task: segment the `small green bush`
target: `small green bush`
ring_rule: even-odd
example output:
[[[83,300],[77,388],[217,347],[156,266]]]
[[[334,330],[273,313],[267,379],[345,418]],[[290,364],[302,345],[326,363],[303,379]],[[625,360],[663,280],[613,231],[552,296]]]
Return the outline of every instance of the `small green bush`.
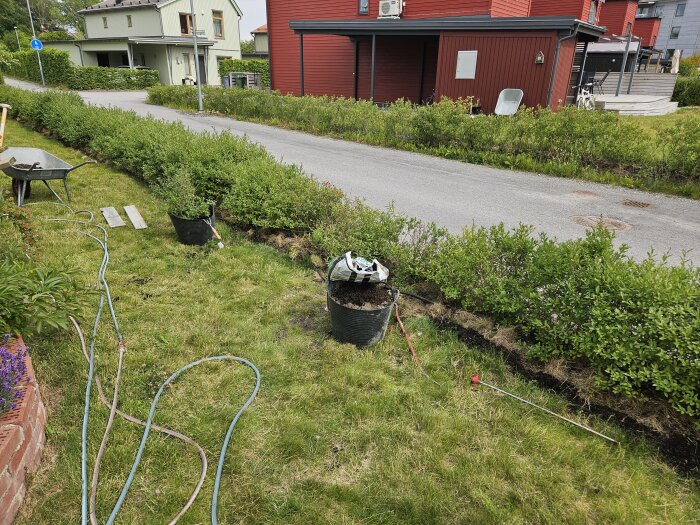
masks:
[[[220,62],[218,70],[220,77],[226,76],[231,72],[244,72],[259,73],[261,76],[261,81],[263,85],[269,87],[271,83],[269,60],[253,59],[244,60],[242,59],[225,59]]]
[[[230,189],[223,202],[222,206],[237,223],[265,228],[283,229],[288,231],[307,232],[329,217],[334,205],[341,202],[341,193],[336,189],[309,179],[297,166],[284,166],[270,158],[265,157],[241,162],[232,167]]]
[[[84,292],[74,279],[72,272],[40,267],[31,261],[26,254],[33,237],[33,229],[29,213],[23,209],[17,208],[4,191],[0,191],[0,334],[13,333],[28,336],[50,328],[68,328],[69,315],[77,316],[85,305]]]
[[[156,194],[161,197],[164,201],[170,214],[176,217],[184,219],[198,219],[210,216],[210,206],[212,205],[199,195],[197,193],[191,179],[190,175],[183,170],[176,172],[173,176],[160,182],[155,188]]]
[[[697,77],[678,77],[675,86],[672,100],[679,102],[679,106],[700,106],[700,77],[696,76]]]

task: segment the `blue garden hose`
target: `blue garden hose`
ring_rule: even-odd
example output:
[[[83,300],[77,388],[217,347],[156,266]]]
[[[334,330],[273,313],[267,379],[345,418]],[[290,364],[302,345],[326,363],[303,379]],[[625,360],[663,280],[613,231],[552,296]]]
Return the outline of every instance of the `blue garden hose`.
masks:
[[[130,472],[117,501],[108,518],[107,525],[113,524],[121,508],[135,476],[151,427],[157,403],[166,386],[184,372],[200,364],[211,361],[232,360],[244,364],[252,369],[256,376],[256,384],[251,394],[230,423],[222,445],[213,488],[211,507],[211,524],[218,525],[218,497],[225,456],[235,426],[243,412],[249,407],[259,391],[261,380],[259,371],[253,363],[241,357],[224,355],[204,358],[190,363],[182,367],[174,373],[162,384],[152,402],[141,441]],[[92,224],[93,214],[88,211],[75,212],[66,206],[73,213],[90,213],[90,222],[68,219],[48,219],[52,221],[69,222],[98,227],[103,233],[103,241],[87,232],[81,232],[96,241],[103,250],[103,257],[98,272],[98,284],[101,290],[100,299],[93,327],[90,345],[88,378],[86,386],[81,445],[81,473],[82,479],[81,520],[82,525],[87,525],[88,513],[87,450],[87,432],[91,389],[94,376],[94,362],[96,335],[106,299],[118,340],[121,344],[123,339],[120,331],[109,288],[105,276],[109,260],[109,251],[107,245],[107,230],[100,225]]]
[[[259,391],[260,385],[260,372],[252,362],[240,357],[222,355],[224,356],[207,357],[190,363],[184,366],[171,375],[160,387],[152,402],[146,422],[146,426],[134,461],[131,470],[118,499],[107,521],[107,525],[113,524],[132,483],[147,441],[156,407],[159,399],[167,385],[187,370],[206,362],[225,360],[233,360],[246,365],[254,371],[256,376],[256,385],[247,400],[234,417],[229,426],[222,445],[215,478],[211,506],[211,525],[217,525],[218,495],[225,456],[235,425],[242,414],[250,405]]]

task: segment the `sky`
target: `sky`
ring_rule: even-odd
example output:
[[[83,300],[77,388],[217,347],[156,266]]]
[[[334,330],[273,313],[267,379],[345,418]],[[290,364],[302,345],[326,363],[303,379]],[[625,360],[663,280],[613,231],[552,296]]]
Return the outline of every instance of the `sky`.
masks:
[[[243,13],[243,16],[240,21],[241,40],[248,40],[252,38],[249,32],[266,23],[266,0],[235,0]]]

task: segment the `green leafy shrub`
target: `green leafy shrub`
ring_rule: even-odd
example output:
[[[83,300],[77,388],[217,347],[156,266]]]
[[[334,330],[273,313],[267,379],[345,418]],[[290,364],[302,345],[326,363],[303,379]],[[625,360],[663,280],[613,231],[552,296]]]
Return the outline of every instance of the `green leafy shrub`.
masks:
[[[82,291],[75,281],[71,272],[40,268],[29,262],[14,261],[2,258],[0,262],[0,332],[27,335],[39,333],[48,328],[69,329],[69,315],[77,316],[83,308]]]
[[[160,83],[160,79],[158,71],[154,70],[144,70],[85,66],[75,68],[73,76],[68,86],[71,89],[80,90],[103,89],[123,90],[140,89],[145,89]]]
[[[54,31],[50,31],[39,34],[37,38],[43,42],[69,41],[75,40],[75,37],[67,32],[62,30],[58,30]]]
[[[26,252],[34,238],[34,230],[29,212],[16,206],[5,191],[0,191],[0,334],[13,333],[27,336],[51,328],[68,328],[68,315],[78,316],[85,304],[83,290],[74,279],[72,272],[40,267],[27,258]]]
[[[330,258],[348,250],[389,262],[394,278],[403,285],[426,281],[454,303],[491,316],[498,322],[518,326],[532,343],[531,358],[563,358],[594,367],[599,387],[632,396],[665,398],[679,413],[700,417],[700,271],[686,264],[675,268],[648,259],[637,263],[626,255],[624,248],[615,249],[612,234],[601,228],[590,231],[585,239],[557,243],[523,225],[510,231],[501,226],[467,229],[458,236],[391,211],[377,211],[357,201],[346,201],[338,191],[305,177],[301,169],[280,165],[258,146],[227,134],[193,134],[180,125],[145,119],[120,110],[89,107],[73,94],[27,92],[0,85],[0,98],[13,105],[12,114],[38,129],[47,129],[67,144],[85,150],[142,179],[159,192],[183,178],[186,197],[177,199],[181,203],[219,202],[234,222],[243,227],[277,228],[307,235],[317,250]],[[616,140],[615,130],[601,132],[604,138],[586,137],[581,144],[568,144],[573,138],[586,136],[590,125],[617,123],[616,117],[564,112],[562,118],[548,112],[527,111],[513,119],[490,118],[460,119],[454,105],[443,105],[428,124],[418,132],[410,118],[415,110],[403,102],[383,111],[369,105],[331,99],[290,101],[286,97],[250,92],[231,98],[224,89],[211,91],[234,110],[284,116],[326,130],[347,126],[355,132],[370,132],[379,140],[412,140],[416,132],[431,137],[451,154],[458,154],[465,141],[483,148],[482,154],[492,154],[487,145],[501,152],[518,152],[520,159],[540,158],[571,162],[577,154],[597,163],[613,162],[632,166],[638,153],[627,138],[618,137],[632,152],[606,152],[603,140]],[[676,148],[652,168],[697,177],[697,126],[692,123],[659,133],[660,144]],[[192,90],[153,88],[154,97],[166,91],[188,100]],[[452,122],[459,127],[442,143],[437,130]],[[546,146],[539,153],[536,144],[546,140]],[[335,116],[338,107],[348,109]],[[632,129],[620,127],[624,135]]]
[[[678,77],[675,86],[672,100],[679,102],[679,106],[700,106],[700,77]]]
[[[30,49],[30,42],[32,38],[31,34],[25,32],[19,29],[18,34],[20,42],[20,46],[18,49],[17,36],[14,31],[9,31],[5,32],[2,36],[2,42],[8,50],[13,51],[18,51],[22,49]]]
[[[285,166],[268,157],[244,161],[232,166],[230,189],[223,202],[222,207],[229,212],[236,222],[264,228],[284,229],[289,231],[308,232],[323,220],[328,218],[334,205],[341,202],[341,194],[338,190],[310,179],[296,166]]]
[[[261,81],[264,86],[270,86],[271,81],[269,60],[255,59],[224,59],[219,64],[218,70],[220,78],[232,72],[244,72],[259,73],[261,76]]]
[[[210,216],[210,206],[212,205],[199,195],[198,196],[189,174],[183,170],[179,170],[171,177],[162,181],[155,187],[155,191],[164,201],[170,214],[183,219],[197,219]]]
[[[234,116],[238,119],[260,121],[305,131],[373,144],[421,151],[435,155],[472,162],[501,165],[513,168],[535,170],[566,176],[602,172],[610,178],[653,184],[661,178],[677,183],[696,182],[695,169],[688,163],[667,162],[653,154],[659,147],[672,146],[634,123],[610,112],[586,112],[568,106],[556,112],[545,109],[523,109],[512,118],[489,116],[474,118],[469,115],[470,100],[442,100],[433,105],[415,107],[407,101],[400,100],[381,108],[368,102],[328,97],[295,97],[255,90],[224,89],[208,87],[204,89],[204,109]],[[148,102],[195,110],[197,106],[196,90],[186,86],[157,86],[149,89]],[[680,78],[676,90],[682,90],[682,98],[687,104],[697,93],[700,98],[700,78],[696,87]]]
[[[59,85],[68,86],[72,79],[75,68],[72,63],[67,52],[49,48],[44,48],[41,52],[41,58],[45,81],[49,85]],[[23,47],[22,51],[15,52],[13,55],[17,62],[9,67],[2,69],[7,75],[34,82],[41,82],[41,75],[39,67],[39,61],[36,51],[29,49]]]
[[[682,59],[681,60],[679,66],[679,75],[682,77],[696,77],[700,76],[700,54],[695,54]]]

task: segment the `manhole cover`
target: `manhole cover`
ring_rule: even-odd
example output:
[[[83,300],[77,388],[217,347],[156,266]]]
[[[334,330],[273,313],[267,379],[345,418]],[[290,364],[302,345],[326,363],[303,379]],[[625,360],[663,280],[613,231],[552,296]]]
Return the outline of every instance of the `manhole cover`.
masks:
[[[617,231],[626,231],[632,229],[631,225],[618,219],[596,216],[573,216],[572,219],[575,223],[585,227],[592,228],[602,224],[607,229]]]
[[[642,208],[648,208],[652,207],[652,204],[644,202],[632,200],[624,200],[621,204],[625,206],[631,207]]]

